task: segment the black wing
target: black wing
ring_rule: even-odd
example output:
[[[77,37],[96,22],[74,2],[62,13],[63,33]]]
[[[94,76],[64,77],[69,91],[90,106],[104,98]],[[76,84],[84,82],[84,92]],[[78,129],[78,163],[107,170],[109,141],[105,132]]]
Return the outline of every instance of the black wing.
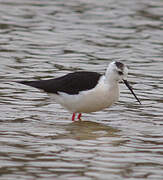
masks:
[[[97,84],[101,75],[101,74],[94,72],[73,72],[75,73],[70,73],[64,76],[54,79],[47,80],[33,81],[23,81],[17,82],[26,85],[27,85],[40,89],[44,90],[45,92],[58,94],[58,92],[65,92],[65,93],[73,95],[73,94],[77,94],[81,91],[88,90],[94,88]]]

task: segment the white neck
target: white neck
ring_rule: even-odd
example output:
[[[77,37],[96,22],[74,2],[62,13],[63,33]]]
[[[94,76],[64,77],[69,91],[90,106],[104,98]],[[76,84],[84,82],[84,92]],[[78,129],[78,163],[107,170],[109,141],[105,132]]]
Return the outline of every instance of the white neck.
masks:
[[[105,79],[106,83],[110,83],[108,84],[112,86],[117,86],[118,85],[118,81],[116,80],[114,75],[112,69],[108,67],[105,74]]]

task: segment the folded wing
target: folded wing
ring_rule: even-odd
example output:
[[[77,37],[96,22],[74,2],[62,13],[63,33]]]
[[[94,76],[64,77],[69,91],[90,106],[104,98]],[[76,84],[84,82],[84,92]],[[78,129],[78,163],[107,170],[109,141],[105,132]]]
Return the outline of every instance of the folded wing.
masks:
[[[19,83],[37,88],[46,91],[44,92],[59,94],[57,93],[62,92],[73,95],[73,94],[77,94],[81,91],[88,90],[94,88],[97,84],[101,76],[101,74],[94,72],[73,72],[75,73],[70,73],[64,76],[57,78],[48,80],[30,81],[21,81],[17,82]]]

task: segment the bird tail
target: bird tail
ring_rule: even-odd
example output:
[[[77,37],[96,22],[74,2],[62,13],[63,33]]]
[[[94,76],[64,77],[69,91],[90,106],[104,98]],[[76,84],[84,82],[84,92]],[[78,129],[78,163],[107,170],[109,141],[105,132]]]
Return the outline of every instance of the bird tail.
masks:
[[[16,81],[16,83],[18,83],[29,86],[33,87],[38,88],[40,89],[41,87],[41,83],[40,85],[39,81]]]

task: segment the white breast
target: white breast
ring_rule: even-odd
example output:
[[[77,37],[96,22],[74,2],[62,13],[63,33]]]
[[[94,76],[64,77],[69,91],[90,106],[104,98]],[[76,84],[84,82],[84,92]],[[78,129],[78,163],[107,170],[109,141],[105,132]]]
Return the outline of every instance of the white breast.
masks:
[[[119,96],[119,92],[118,83],[117,83],[113,86],[112,86],[105,82],[104,78],[106,77],[102,76],[97,86],[91,90],[83,91],[76,95],[69,95],[66,93],[60,92],[59,95],[51,95],[53,96],[55,101],[60,104],[67,109],[72,112],[87,113],[98,111],[110,106],[116,101],[118,100]]]

